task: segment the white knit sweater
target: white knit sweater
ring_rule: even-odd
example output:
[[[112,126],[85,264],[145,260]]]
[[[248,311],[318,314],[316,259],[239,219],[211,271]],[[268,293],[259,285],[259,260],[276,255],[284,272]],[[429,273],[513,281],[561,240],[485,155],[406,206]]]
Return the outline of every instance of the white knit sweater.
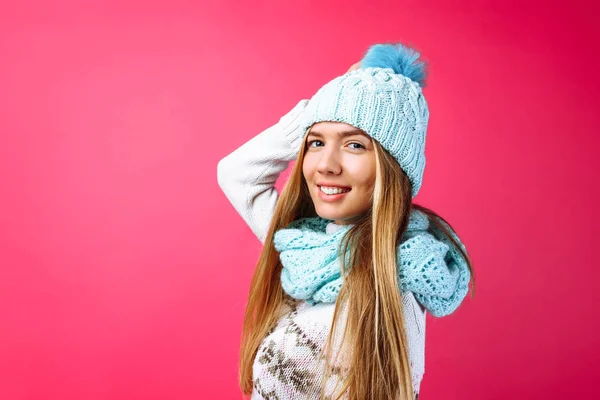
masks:
[[[322,369],[324,361],[318,356],[325,343],[332,323],[335,304],[319,304],[312,306],[304,301],[297,301],[286,295],[285,314],[265,338],[260,346],[253,365],[253,385],[252,399],[309,399],[318,398],[323,376]],[[304,134],[299,127],[299,118],[309,100],[302,100],[275,124],[249,140],[218,163],[218,183],[228,199],[261,242],[264,243],[278,197],[278,193],[275,184],[278,177],[297,156]],[[424,371],[426,313],[410,292],[402,293],[404,314],[414,392],[418,394]],[[327,232],[334,232],[339,226],[332,222],[327,227]],[[327,382],[327,388],[333,388],[336,382]],[[342,316],[346,310],[343,306]]]

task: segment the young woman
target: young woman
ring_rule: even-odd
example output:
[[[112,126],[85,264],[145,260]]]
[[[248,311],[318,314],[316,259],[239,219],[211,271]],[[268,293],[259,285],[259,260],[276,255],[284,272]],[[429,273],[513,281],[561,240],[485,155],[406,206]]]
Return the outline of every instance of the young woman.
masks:
[[[467,294],[470,281],[474,287],[472,265],[465,248],[450,225],[433,211],[411,202],[420,189],[425,163],[424,149],[429,110],[422,92],[426,69],[417,52],[400,44],[373,45],[359,63],[353,65],[348,72],[326,84],[309,100],[302,100],[276,123],[221,160],[218,166],[218,182],[228,199],[264,245],[251,284],[242,335],[240,365],[241,391],[255,399],[415,399],[424,373],[425,327],[426,311],[439,318],[455,311]],[[274,185],[281,172],[294,160],[298,159],[280,196]]]

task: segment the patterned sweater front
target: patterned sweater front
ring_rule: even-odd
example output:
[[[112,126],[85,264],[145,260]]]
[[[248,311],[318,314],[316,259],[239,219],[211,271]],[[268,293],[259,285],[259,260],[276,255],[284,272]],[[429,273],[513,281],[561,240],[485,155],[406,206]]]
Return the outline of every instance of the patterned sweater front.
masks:
[[[285,296],[284,309],[281,318],[261,343],[253,365],[253,386],[252,399],[314,399],[319,398],[323,377],[324,360],[319,356],[332,326],[335,304],[321,303],[314,305]],[[254,137],[220,161],[217,168],[219,185],[233,206],[263,244],[265,240],[278,197],[278,193],[275,184],[278,177],[297,156],[304,134],[299,127],[300,117],[308,101],[302,100],[275,124]],[[414,393],[418,394],[424,371],[426,311],[409,291],[402,294],[405,323]],[[330,394],[340,380],[344,368],[335,368],[331,378],[326,384],[326,393]],[[341,227],[332,222],[327,225],[327,233],[334,232]],[[342,326],[346,315],[346,308],[342,305],[340,309]],[[341,343],[341,336],[335,336],[334,344]],[[338,328],[337,332],[344,332]]]
[[[321,303],[312,306],[305,301],[297,301],[286,295],[286,312],[284,316],[265,338],[260,347],[253,366],[253,391],[251,399],[318,399],[323,381],[325,362],[320,353],[327,339],[333,319],[335,304]],[[425,315],[412,294],[408,293],[403,296],[403,302],[414,393],[418,394],[423,372],[425,341]],[[334,393],[336,386],[342,382],[344,369],[337,365],[326,385],[326,395],[330,396]],[[338,345],[341,343],[341,335],[336,335],[333,342]],[[346,315],[346,309],[342,308],[342,321]],[[343,332],[343,326],[335,332]]]

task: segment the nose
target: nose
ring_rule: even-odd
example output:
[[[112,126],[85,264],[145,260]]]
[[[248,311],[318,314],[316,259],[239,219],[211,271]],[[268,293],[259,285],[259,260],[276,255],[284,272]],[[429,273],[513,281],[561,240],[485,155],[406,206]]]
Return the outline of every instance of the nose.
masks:
[[[338,152],[334,146],[328,146],[323,149],[320,153],[320,158],[317,165],[317,171],[324,175],[333,174],[337,174],[341,173],[341,164],[339,160],[339,156]]]

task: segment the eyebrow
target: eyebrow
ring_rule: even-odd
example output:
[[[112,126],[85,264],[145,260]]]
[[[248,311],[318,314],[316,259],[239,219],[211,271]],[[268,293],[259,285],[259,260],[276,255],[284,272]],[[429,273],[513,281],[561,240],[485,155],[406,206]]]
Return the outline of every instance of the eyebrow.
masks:
[[[359,130],[347,130],[349,131],[345,131],[337,132],[338,136],[345,138],[345,137],[354,136],[356,135],[363,136],[368,139],[370,139],[368,135],[366,135],[363,131]],[[320,132],[312,131],[312,129],[309,133],[309,136],[314,135],[312,136],[321,137],[322,139],[323,135]]]

